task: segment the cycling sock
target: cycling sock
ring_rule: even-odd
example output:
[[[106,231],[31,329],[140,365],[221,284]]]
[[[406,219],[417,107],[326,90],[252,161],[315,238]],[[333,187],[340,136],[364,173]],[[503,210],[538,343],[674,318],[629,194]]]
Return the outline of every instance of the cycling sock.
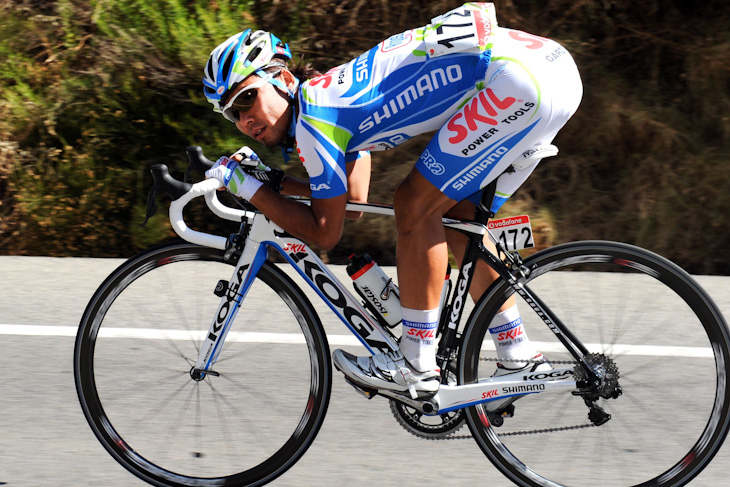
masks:
[[[436,361],[436,332],[439,314],[439,308],[431,310],[418,310],[402,307],[402,337],[400,343],[400,349],[407,361],[419,372],[431,371],[437,368]]]
[[[508,362],[503,365],[507,368],[519,368],[525,366],[528,362],[520,362],[520,360],[530,360],[538,353],[529,340],[525,330],[516,304],[508,309],[497,314],[493,319],[489,326],[489,330],[495,345],[497,351],[497,355],[500,360],[517,360],[513,362]]]

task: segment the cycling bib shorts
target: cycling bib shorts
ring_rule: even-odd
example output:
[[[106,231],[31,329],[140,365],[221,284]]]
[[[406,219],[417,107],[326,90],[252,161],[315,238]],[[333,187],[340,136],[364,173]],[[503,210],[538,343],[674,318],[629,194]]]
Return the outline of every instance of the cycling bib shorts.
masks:
[[[418,160],[416,167],[421,174],[447,196],[458,202],[468,197],[478,203],[479,190],[494,179],[499,178],[494,204],[491,209],[494,213],[527,178],[540,160],[533,159],[528,167],[522,167],[519,162],[522,157],[550,144],[558,132],[576,111],[582,98],[582,85],[576,65],[566,49],[554,41],[515,30],[500,28],[495,33],[490,64],[483,82],[478,84],[478,91],[450,117],[433,138]]]

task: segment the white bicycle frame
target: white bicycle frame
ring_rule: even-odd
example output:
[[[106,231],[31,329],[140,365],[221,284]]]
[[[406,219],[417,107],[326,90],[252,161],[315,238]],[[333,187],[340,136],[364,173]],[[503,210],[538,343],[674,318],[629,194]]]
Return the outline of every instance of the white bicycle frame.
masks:
[[[247,221],[250,226],[243,250],[229,283],[228,290],[223,296],[197,360],[195,370],[202,374],[215,373],[213,368],[229,330],[245,298],[247,292],[268,255],[267,248],[275,248],[298,272],[371,354],[397,350],[398,344],[395,338],[381,326],[306,244],[292,236],[259,213],[231,208],[222,204],[217,197],[217,190],[221,184],[217,179],[209,179],[192,185],[191,190],[170,204],[170,220],[175,231],[185,241],[226,251],[228,238],[191,230],[183,220],[183,208],[193,199],[203,195],[212,212],[221,218],[238,222]],[[576,381],[565,377],[573,377],[573,368],[552,370],[546,373],[528,373],[518,378],[510,376],[488,378],[474,384],[458,385],[442,384],[430,403],[436,407],[427,414],[438,414],[506,397],[576,388]],[[444,226],[484,236],[488,231],[483,224],[444,219]],[[388,215],[394,215],[393,207],[374,204],[348,203],[347,210]],[[397,399],[410,403],[407,397]]]

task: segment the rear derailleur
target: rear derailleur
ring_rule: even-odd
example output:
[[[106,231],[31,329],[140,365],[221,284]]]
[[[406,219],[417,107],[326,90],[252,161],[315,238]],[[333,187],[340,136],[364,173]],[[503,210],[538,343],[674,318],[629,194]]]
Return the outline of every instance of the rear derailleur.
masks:
[[[615,399],[622,395],[622,389],[618,381],[620,376],[615,361],[603,354],[592,353],[585,356],[585,360],[594,373],[590,374],[582,367],[576,366],[574,374],[577,386],[577,390],[572,394],[582,397],[586,405],[589,409],[588,418],[595,426],[603,425],[611,419],[611,415],[607,413],[596,403],[600,398],[607,399]]]

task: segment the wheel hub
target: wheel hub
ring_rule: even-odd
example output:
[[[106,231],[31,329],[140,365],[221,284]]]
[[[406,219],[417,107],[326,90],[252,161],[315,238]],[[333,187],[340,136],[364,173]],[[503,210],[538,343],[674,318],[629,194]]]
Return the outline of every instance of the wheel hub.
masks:
[[[190,375],[193,380],[198,381],[202,381],[207,375],[216,376],[221,375],[215,371],[211,370],[196,369],[195,367],[192,367],[190,371]]]
[[[600,398],[609,399],[614,399],[618,397],[622,394],[622,389],[618,381],[620,375],[617,366],[613,360],[604,354],[593,353],[585,356],[584,359],[597,377],[597,381],[593,380],[586,370],[579,366],[575,367],[574,375],[577,383],[580,384],[581,395],[592,401],[596,401]]]

